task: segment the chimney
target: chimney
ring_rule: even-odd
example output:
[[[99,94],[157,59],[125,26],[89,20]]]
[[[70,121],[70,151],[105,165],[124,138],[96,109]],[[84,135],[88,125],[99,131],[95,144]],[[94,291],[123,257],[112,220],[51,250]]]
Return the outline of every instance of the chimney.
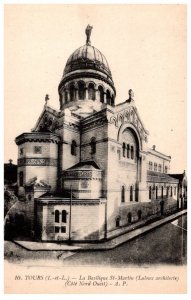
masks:
[[[156,145],[153,145],[153,149],[155,152],[156,148]]]

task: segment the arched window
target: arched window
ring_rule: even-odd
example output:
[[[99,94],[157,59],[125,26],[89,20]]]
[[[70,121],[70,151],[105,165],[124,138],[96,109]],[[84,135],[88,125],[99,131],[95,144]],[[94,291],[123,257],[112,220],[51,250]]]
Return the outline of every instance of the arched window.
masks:
[[[91,140],[90,144],[91,148],[91,154],[95,154],[96,152],[96,140],[94,136]]]
[[[131,159],[134,159],[134,148],[135,147],[131,146]]]
[[[111,98],[111,105],[114,106],[114,95],[112,95]]]
[[[76,151],[77,145],[75,140],[73,140],[71,146],[71,155],[76,156],[77,155]]]
[[[167,189],[166,192],[166,196],[168,199],[169,193],[169,187],[165,188]]]
[[[138,217],[138,220],[141,220],[142,215],[142,211],[140,210],[139,209],[137,213]]]
[[[62,210],[62,222],[65,223],[67,222],[67,214],[66,210]]]
[[[121,202],[124,203],[125,201],[125,186],[122,186],[121,193]]]
[[[85,83],[80,81],[78,84],[79,88],[79,100],[84,100],[85,98]]]
[[[73,85],[71,85],[69,90],[70,94],[70,101],[74,101],[75,99],[75,86]]]
[[[120,227],[120,217],[117,217],[116,220],[116,227]]]
[[[133,186],[130,186],[130,201],[133,201]]]
[[[88,99],[91,100],[95,100],[95,89],[93,84],[91,82],[88,87]]]
[[[19,172],[19,185],[22,186],[23,186],[23,171]]]
[[[152,191],[152,189],[150,185],[149,187],[149,199],[151,199]]]
[[[127,144],[127,158],[130,158],[130,146],[131,145]]]
[[[174,195],[176,195],[176,187],[174,187]]]
[[[65,89],[64,93],[64,97],[66,105],[68,102],[68,93]]]
[[[111,97],[110,92],[108,89],[106,92],[106,98],[107,104],[111,105]]]
[[[124,142],[122,148],[123,146],[123,157],[126,157],[126,144]]]
[[[99,86],[98,89],[99,94],[100,102],[104,103],[104,91],[102,86]]]
[[[59,223],[60,219],[59,221],[60,218],[59,217],[60,215],[59,210],[55,210],[55,222],[58,223]]]
[[[127,216],[128,221],[129,225],[132,221],[132,215],[130,211]]]

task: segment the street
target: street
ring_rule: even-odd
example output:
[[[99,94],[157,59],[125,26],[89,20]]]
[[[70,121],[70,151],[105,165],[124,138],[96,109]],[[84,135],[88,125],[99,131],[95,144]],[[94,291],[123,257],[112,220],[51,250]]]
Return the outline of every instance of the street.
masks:
[[[186,264],[187,256],[187,215],[183,215],[177,219],[136,238],[123,244],[114,249],[105,251],[83,251],[79,252],[63,251],[28,251],[8,241],[5,242],[5,258],[12,262],[28,265],[27,264],[28,259],[34,263],[38,263],[47,264],[51,261],[53,261],[65,266],[78,266],[83,265],[92,266],[90,265],[99,266],[110,266],[123,267],[126,265],[138,265],[167,264],[181,265]]]

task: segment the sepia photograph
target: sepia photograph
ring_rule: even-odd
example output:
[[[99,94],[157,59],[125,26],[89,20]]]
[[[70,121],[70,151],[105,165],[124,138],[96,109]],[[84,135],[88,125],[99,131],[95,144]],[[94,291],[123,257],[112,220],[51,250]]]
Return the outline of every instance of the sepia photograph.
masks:
[[[4,286],[6,294],[66,294],[73,293],[182,294],[187,292],[187,29],[187,4],[122,4],[4,4]]]

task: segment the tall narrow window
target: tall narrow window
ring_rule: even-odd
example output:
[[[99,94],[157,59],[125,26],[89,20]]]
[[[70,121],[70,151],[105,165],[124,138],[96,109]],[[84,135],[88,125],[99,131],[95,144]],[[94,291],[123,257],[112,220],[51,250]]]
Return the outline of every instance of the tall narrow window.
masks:
[[[149,187],[149,199],[151,199],[152,191],[152,189],[150,185]]]
[[[133,201],[133,186],[130,186],[130,201]]]
[[[135,147],[131,146],[131,159],[134,159],[134,148]]]
[[[161,197],[163,198],[164,189],[162,185],[161,190]]]
[[[75,89],[74,85],[71,85],[70,88],[69,93],[70,91],[70,101],[74,101],[75,99]]]
[[[79,100],[84,100],[85,98],[85,83],[83,82],[79,82],[78,86],[79,88]]]
[[[95,100],[95,91],[94,86],[91,82],[88,87],[88,99],[91,100]]]
[[[156,199],[158,199],[158,187],[156,185]]]
[[[132,221],[132,215],[130,211],[127,216],[128,220],[129,225]]]
[[[127,158],[130,158],[130,146],[131,145],[127,144]]]
[[[165,168],[165,173],[167,173],[168,169],[166,165]]]
[[[99,94],[100,102],[104,103],[104,91],[102,86],[99,86],[98,89]]]
[[[62,222],[65,223],[67,222],[67,214],[66,210],[62,210]]]
[[[68,101],[68,93],[65,89],[64,94],[65,102],[67,105]]]
[[[176,195],[176,187],[174,187],[174,195]]]
[[[55,210],[55,222],[58,223],[59,223],[60,219],[59,221],[60,218],[60,215],[59,210]]]
[[[126,145],[127,144],[123,143],[123,157],[126,157]]]
[[[116,227],[120,227],[120,217],[117,217],[116,220]]]
[[[106,98],[107,104],[111,105],[111,97],[110,92],[108,89],[106,92]]]
[[[96,140],[94,136],[91,140],[90,144],[91,148],[91,154],[95,154],[96,152]]]
[[[23,171],[19,172],[19,185],[22,186],[23,186]]]
[[[121,193],[121,202],[124,203],[125,201],[125,186],[122,186]]]
[[[173,195],[173,190],[171,185],[171,198]]]
[[[71,146],[71,155],[77,156],[76,155],[76,151],[77,145],[75,140],[73,140]]]

